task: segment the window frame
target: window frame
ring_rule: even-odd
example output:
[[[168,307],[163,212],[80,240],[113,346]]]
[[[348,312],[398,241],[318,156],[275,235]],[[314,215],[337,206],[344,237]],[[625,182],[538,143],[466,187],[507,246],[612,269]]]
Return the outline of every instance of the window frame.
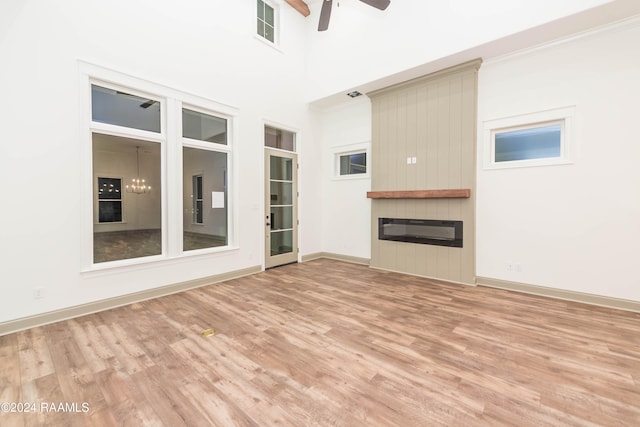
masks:
[[[337,173],[341,176],[362,175],[367,173],[368,169],[366,159],[367,161],[366,151],[357,151],[355,152],[340,154],[338,157],[339,164]],[[364,165],[357,164],[351,163],[351,158],[358,155],[364,155]],[[349,161],[349,169],[347,173],[343,173],[342,162],[343,164],[343,158],[347,158]],[[352,170],[354,166],[360,167],[364,167],[364,171],[356,172]]]
[[[186,262],[195,255],[222,256],[227,253],[238,249],[238,229],[235,206],[240,202],[234,184],[238,179],[235,163],[238,159],[233,154],[238,112],[237,108],[87,62],[78,59],[80,94],[80,110],[79,131],[82,140],[81,149],[82,162],[81,235],[82,254],[80,271],[84,274],[99,273],[106,270],[136,270],[149,263]],[[139,139],[160,144],[160,173],[162,249],[161,254],[143,257],[97,263],[93,262],[94,243],[93,239],[95,206],[94,183],[98,174],[105,177],[105,171],[93,171],[93,143],[92,138],[95,133],[127,138]],[[227,227],[227,245],[186,252],[182,251],[183,220],[182,113],[183,105],[189,109],[227,119],[227,145],[216,148],[227,153],[227,194],[228,198]],[[161,128],[159,133],[92,121],[92,108],[91,87],[92,83],[161,102]],[[190,145],[215,144],[189,140]]]
[[[333,148],[332,153],[332,174],[334,180],[347,180],[370,179],[371,157],[370,142],[364,142],[362,143],[352,144]],[[365,154],[366,162],[366,171],[363,173],[341,175],[341,157],[356,154]]]
[[[298,141],[297,143],[298,132],[283,127],[279,125],[273,125],[265,122],[263,128],[263,147],[265,148],[284,151],[284,152],[288,152],[297,153],[297,149]],[[286,132],[292,134],[292,148],[290,149],[282,147],[271,146],[266,143],[267,139],[267,127],[278,132]]]
[[[96,224],[122,224],[126,223],[125,218],[125,208],[123,192],[123,184],[124,180],[123,177],[114,177],[104,176],[108,174],[103,174],[97,173],[94,182],[98,181],[97,182],[98,188],[100,179],[120,180],[120,197],[116,199],[101,199],[99,192],[95,194],[97,201],[97,208],[94,220]],[[120,202],[120,221],[100,221],[100,206],[101,202]]]
[[[233,144],[233,116],[218,110],[203,107],[199,105],[185,102],[181,102],[179,111],[182,118],[182,111],[185,109],[226,120],[226,127],[227,135],[225,144],[194,139],[189,138],[182,136],[182,129],[180,126],[180,134],[179,143],[181,171],[183,167],[183,159],[182,155],[184,148],[189,148],[227,154],[227,160],[226,185],[227,217],[227,245],[207,248],[198,249],[184,250],[184,230],[181,226],[180,233],[180,253],[185,256],[206,253],[223,251],[235,248],[234,244],[236,235],[235,224],[234,204],[235,196],[233,192],[235,178],[229,177],[235,177],[233,161],[234,157],[232,148]],[[183,188],[184,183],[180,182],[180,188]],[[179,223],[183,224],[183,219],[181,218]]]
[[[484,170],[561,165],[573,164],[573,142],[573,120],[575,113],[575,106],[570,106],[526,114],[485,121],[483,125],[484,157]],[[497,134],[521,130],[540,128],[560,124],[560,154],[556,157],[546,157],[531,159],[496,161],[496,154],[495,139]]]
[[[271,46],[275,47],[279,47],[280,43],[279,41],[280,25],[280,15],[279,4],[273,1],[267,0],[260,0],[263,4],[268,6],[273,9],[274,17],[273,32],[274,40],[272,41],[264,36],[259,34],[257,31],[257,27],[254,27],[256,30],[254,33],[255,37]],[[258,1],[256,0],[255,5],[254,12],[254,20],[261,20],[264,26],[266,23],[264,19],[259,18],[258,11],[259,13],[258,5]]]

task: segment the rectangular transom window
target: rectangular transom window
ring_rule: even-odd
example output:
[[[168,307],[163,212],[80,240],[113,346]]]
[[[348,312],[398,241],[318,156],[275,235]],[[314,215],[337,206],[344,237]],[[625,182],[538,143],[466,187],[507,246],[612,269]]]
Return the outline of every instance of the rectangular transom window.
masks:
[[[135,95],[122,91],[99,86],[95,84],[91,86],[92,108],[92,120],[96,122],[149,131],[159,133],[161,130],[161,122],[160,103],[159,101]]]
[[[182,109],[183,137],[186,138],[209,142],[221,144],[227,144],[227,120],[225,119],[187,109]]]
[[[573,108],[564,108],[485,122],[484,129],[485,135],[485,168],[502,168],[564,164],[570,163],[570,132]]]
[[[265,146],[268,147],[290,151],[296,151],[295,142],[295,133],[293,132],[268,126],[265,126],[264,133],[265,142]]]

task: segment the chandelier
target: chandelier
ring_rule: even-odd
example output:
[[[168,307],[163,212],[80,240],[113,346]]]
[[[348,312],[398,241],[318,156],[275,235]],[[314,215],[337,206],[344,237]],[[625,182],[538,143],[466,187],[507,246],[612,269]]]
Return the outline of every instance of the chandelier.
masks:
[[[126,191],[130,193],[141,194],[145,194],[151,190],[150,186],[146,185],[145,180],[140,178],[139,153],[139,146],[137,146],[136,149],[137,177],[132,179],[131,184],[126,185]]]

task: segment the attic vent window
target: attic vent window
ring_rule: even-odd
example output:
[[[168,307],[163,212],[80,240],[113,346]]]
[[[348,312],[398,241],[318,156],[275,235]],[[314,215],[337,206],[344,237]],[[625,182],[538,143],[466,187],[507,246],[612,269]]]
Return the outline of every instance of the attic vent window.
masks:
[[[276,20],[276,12],[273,6],[262,0],[257,0],[257,35],[275,44]]]

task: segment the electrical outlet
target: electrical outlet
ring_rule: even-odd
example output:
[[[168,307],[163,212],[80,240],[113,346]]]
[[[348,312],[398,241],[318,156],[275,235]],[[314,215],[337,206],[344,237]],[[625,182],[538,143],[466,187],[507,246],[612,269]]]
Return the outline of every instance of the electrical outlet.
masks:
[[[523,271],[522,266],[520,263],[514,262],[510,262],[506,264],[506,271],[513,272],[521,272]]]
[[[40,299],[44,297],[44,288],[40,287],[33,289],[33,293],[34,299]]]

